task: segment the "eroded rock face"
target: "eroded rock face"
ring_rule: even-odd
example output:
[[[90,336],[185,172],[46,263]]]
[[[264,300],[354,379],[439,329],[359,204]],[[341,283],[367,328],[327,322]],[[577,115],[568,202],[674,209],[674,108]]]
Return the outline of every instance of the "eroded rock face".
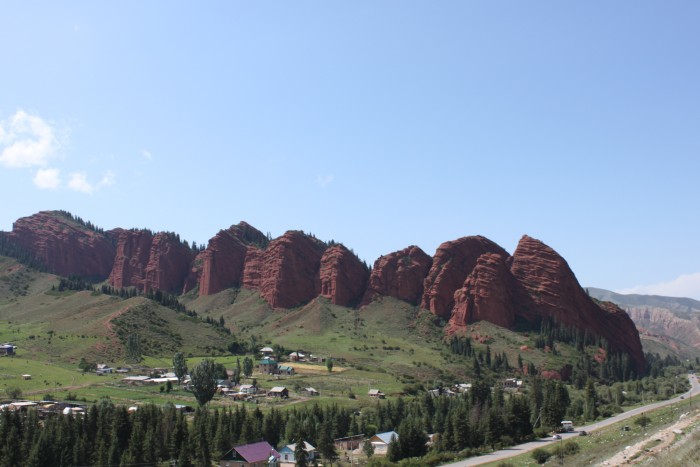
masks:
[[[332,303],[342,306],[353,306],[358,303],[364,293],[369,273],[367,269],[354,254],[342,245],[336,245],[326,250],[321,258],[319,275],[321,288],[320,294],[329,299]]]
[[[112,269],[108,281],[113,287],[118,288],[134,286],[142,290],[146,273],[146,267],[149,261],[153,237],[150,231],[142,230],[128,230],[118,229],[117,242],[117,249]]]
[[[182,290],[192,262],[195,256],[193,251],[172,233],[161,232],[154,236],[149,255],[149,261],[145,270],[144,291],[159,290],[178,293]]]
[[[254,290],[259,290],[261,286],[262,282],[263,258],[263,250],[255,246],[248,246],[246,252],[245,264],[242,282],[243,287]]]
[[[493,242],[482,236],[471,236],[443,243],[438,248],[433,258],[432,266],[424,282],[424,290],[421,305],[424,308],[445,319],[449,319],[455,302],[454,297],[455,291],[461,288],[468,275],[472,272],[479,257],[486,253],[494,253],[507,257],[508,253],[502,248]]]
[[[511,271],[516,281],[515,298],[519,304],[518,311],[525,319],[534,320],[537,316],[550,317],[563,324],[589,330],[593,333],[604,337],[615,347],[628,353],[631,357],[638,371],[644,368],[644,358],[640,339],[633,322],[623,310],[609,302],[596,303],[587,295],[564,259],[551,248],[540,241],[523,235],[513,255]]]
[[[272,241],[262,255],[261,281],[259,290],[264,299],[274,308],[292,308],[307,302],[319,295],[320,291],[320,284],[319,273],[320,261],[325,248],[321,242],[298,231],[288,231],[282,236]]]
[[[262,233],[245,222],[221,231],[211,239],[201,258],[201,273],[199,283],[199,295],[211,295],[219,292],[227,288],[240,285],[244,274],[246,256],[249,244],[267,245],[267,239]]]
[[[423,282],[432,264],[432,258],[417,246],[410,246],[402,250],[385,255],[376,260],[370,276],[369,283],[362,302],[364,306],[379,296],[390,296],[417,305],[423,295]]]
[[[453,332],[457,329],[464,327],[469,323],[480,320],[488,321],[503,327],[510,328],[515,324],[515,309],[513,297],[513,279],[506,262],[507,258],[499,254],[489,253],[480,256],[473,270],[464,282],[463,287],[457,290],[454,295],[455,304],[449,323],[447,333]]]
[[[6,236],[9,240],[28,252],[50,272],[64,276],[78,276],[105,279],[111,271],[116,251],[116,247],[105,234],[91,228],[71,218],[67,214],[57,211],[43,211],[31,216],[22,218],[16,221],[13,226],[13,230]]]

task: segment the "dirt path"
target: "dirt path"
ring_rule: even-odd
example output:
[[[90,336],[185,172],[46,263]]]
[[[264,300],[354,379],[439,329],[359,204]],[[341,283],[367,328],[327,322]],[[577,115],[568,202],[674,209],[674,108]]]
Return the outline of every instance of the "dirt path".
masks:
[[[655,455],[669,448],[675,439],[676,433],[680,433],[685,432],[687,427],[700,420],[700,414],[695,414],[691,416],[689,412],[681,415],[678,421],[673,425],[650,434],[644,439],[633,445],[627,447],[612,457],[598,464],[598,466],[617,466],[627,464],[636,464],[645,461],[649,455]],[[660,440],[660,443],[652,447],[648,451],[644,452],[644,446],[652,443],[656,440]]]

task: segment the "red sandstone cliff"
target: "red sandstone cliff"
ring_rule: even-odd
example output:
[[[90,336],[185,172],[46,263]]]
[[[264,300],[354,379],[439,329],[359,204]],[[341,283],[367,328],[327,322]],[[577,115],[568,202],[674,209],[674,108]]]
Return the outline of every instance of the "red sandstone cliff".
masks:
[[[343,245],[336,245],[326,250],[321,258],[319,275],[320,277],[321,295],[330,299],[332,303],[342,306],[355,306],[364,293],[369,273],[367,269],[354,254]]]
[[[111,271],[116,251],[115,246],[106,235],[76,220],[66,213],[58,211],[43,211],[34,215],[17,220],[13,226],[13,230],[5,237],[10,241],[28,252],[50,272],[64,276],[77,275],[102,279],[107,277]]]
[[[519,305],[519,312],[525,319],[534,320],[538,317],[552,317],[560,323],[588,330],[607,339],[613,347],[623,350],[630,355],[638,371],[643,370],[644,358],[640,339],[634,324],[628,315],[620,308],[608,302],[603,302],[601,307],[587,295],[564,259],[551,248],[540,241],[523,235],[513,255],[511,271],[517,283],[515,298]]]
[[[410,246],[404,249],[381,257],[375,261],[366,292],[362,301],[362,305],[366,305],[379,296],[391,296],[415,305],[418,303],[423,293],[423,282],[432,264],[432,258],[417,246]]]
[[[179,293],[183,288],[185,280],[189,273],[190,265],[194,258],[194,252],[175,235],[171,233],[162,232],[155,235],[152,242],[149,257],[149,261],[145,268],[144,291],[159,290]]]
[[[454,295],[456,290],[462,287],[465,280],[475,267],[478,258],[484,253],[495,253],[507,257],[508,253],[502,248],[493,242],[482,236],[471,236],[443,243],[439,246],[433,259],[432,266],[424,282],[424,291],[421,304],[422,307],[445,319],[449,319],[454,305]]]
[[[113,231],[116,234],[117,242],[117,249],[113,267],[108,280],[111,285],[117,288],[133,286],[142,289],[146,273],[146,267],[149,261],[150,254],[153,238],[151,232],[144,230],[127,230],[120,229]]]
[[[506,263],[506,257],[499,254],[488,253],[480,256],[473,270],[464,283],[463,287],[457,290],[454,295],[455,304],[447,331],[448,333],[465,326],[469,323],[480,320],[488,321],[503,327],[510,328],[515,324],[515,303],[513,297],[514,284],[512,276]]]
[[[245,262],[249,245],[254,244],[264,246],[268,243],[267,238],[262,233],[245,222],[242,222],[225,230],[221,230],[217,235],[210,240],[208,245],[201,257],[201,273],[199,281],[199,295],[211,295],[227,288],[240,285],[244,276]]]
[[[299,231],[288,231],[282,236],[272,241],[262,255],[260,293],[265,300],[274,308],[292,308],[307,302],[319,295],[320,291],[319,267],[321,258],[325,248],[321,242]]]

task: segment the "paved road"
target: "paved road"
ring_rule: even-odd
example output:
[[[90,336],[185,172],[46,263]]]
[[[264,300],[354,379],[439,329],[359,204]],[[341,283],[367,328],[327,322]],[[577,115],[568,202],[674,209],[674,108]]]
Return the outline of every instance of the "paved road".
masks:
[[[564,440],[569,438],[578,436],[580,430],[584,430],[588,432],[594,431],[645,412],[680,401],[684,398],[688,403],[689,407],[692,405],[700,404],[700,400],[694,402],[692,397],[700,394],[700,383],[695,375],[687,375],[691,384],[691,389],[686,393],[668,400],[645,405],[604,420],[589,425],[578,427],[578,431],[567,433],[561,435]],[[547,446],[552,444],[552,438],[545,438],[493,452],[482,456],[470,458],[453,463],[444,465],[443,467],[460,467],[475,466],[497,461],[501,461],[533,450],[539,447]]]

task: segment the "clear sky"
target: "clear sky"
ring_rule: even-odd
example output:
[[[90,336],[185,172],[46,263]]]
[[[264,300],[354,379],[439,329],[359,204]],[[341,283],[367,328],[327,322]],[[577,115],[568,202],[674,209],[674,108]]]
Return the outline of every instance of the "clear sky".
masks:
[[[198,2],[156,1],[85,2],[3,2],[0,6],[2,54],[0,88],[0,230],[11,230],[13,220],[42,210],[65,209],[103,228],[136,227],[173,231],[201,245],[223,228],[244,220],[275,237],[295,228],[346,244],[370,264],[379,256],[415,243],[431,255],[441,242],[469,235],[485,235],[512,253],[523,233],[541,239],[565,257],[582,284],[626,292],[653,293],[700,298],[700,3],[696,1],[537,1],[372,1]]]

